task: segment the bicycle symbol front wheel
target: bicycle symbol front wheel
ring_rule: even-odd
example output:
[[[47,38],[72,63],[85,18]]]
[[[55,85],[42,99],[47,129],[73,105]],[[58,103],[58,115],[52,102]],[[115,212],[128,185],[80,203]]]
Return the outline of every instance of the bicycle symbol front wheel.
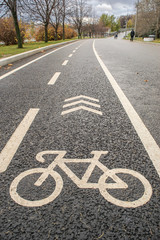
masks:
[[[133,170],[127,169],[111,169],[113,170],[109,170],[109,175],[108,173],[104,173],[100,178],[98,184],[99,182],[99,188],[100,192],[105,199],[111,203],[112,203],[118,206],[126,208],[135,208],[143,205],[147,203],[150,199],[152,195],[152,188],[149,182],[144,176],[137,172]],[[112,196],[108,191],[107,187],[106,186],[106,181],[108,177],[111,177],[111,179],[113,175],[120,174],[118,173],[127,174],[133,176],[133,177],[138,179],[142,184],[144,188],[144,192],[142,196],[136,200],[132,201],[124,201]],[[118,189],[119,188],[120,190],[120,187],[116,188]],[[123,185],[122,188],[123,190]]]
[[[10,193],[11,197],[14,201],[20,205],[28,207],[39,207],[49,203],[53,201],[60,193],[63,187],[63,181],[61,177],[57,172],[53,171],[52,170],[49,174],[55,181],[55,188],[53,192],[46,198],[39,200],[33,201],[25,199],[20,196],[17,191],[18,185],[21,181],[24,178],[28,176],[33,174],[42,173],[42,174],[47,170],[44,168],[34,168],[36,169],[31,169],[23,172],[16,177],[11,184],[10,189]]]

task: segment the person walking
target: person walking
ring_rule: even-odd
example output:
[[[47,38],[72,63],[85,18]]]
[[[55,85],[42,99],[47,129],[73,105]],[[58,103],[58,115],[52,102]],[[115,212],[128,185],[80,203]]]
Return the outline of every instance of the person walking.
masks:
[[[133,40],[135,33],[133,29],[132,30],[130,34],[131,38],[130,40],[133,41]]]

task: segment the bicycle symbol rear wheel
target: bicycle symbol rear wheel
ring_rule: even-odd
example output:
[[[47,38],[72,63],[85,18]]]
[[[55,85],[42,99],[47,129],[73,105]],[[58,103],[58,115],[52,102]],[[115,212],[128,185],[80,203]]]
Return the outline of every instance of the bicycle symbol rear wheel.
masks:
[[[27,176],[37,173],[42,173],[42,174],[47,170],[44,168],[34,168],[36,169],[31,169],[23,172],[16,177],[11,184],[10,189],[10,193],[11,197],[14,201],[20,205],[28,207],[39,207],[49,203],[53,201],[60,193],[63,187],[63,181],[61,177],[58,173],[54,171],[50,171],[49,175],[55,180],[55,188],[51,195],[46,198],[39,200],[33,201],[25,199],[20,196],[17,191],[18,184],[19,184],[21,180]]]
[[[109,202],[121,207],[128,208],[135,208],[143,205],[147,203],[150,199],[152,195],[152,188],[149,182],[144,176],[137,172],[129,169],[111,169],[113,170],[109,170],[109,175],[108,173],[104,173],[100,178],[98,184],[99,182],[99,190],[103,197]],[[108,177],[112,177],[112,175],[117,174],[120,173],[128,174],[136,178],[142,183],[144,187],[144,191],[143,195],[139,199],[132,201],[126,201],[120,200],[112,196],[107,190],[106,185],[106,181]],[[122,188],[123,190],[123,185]]]

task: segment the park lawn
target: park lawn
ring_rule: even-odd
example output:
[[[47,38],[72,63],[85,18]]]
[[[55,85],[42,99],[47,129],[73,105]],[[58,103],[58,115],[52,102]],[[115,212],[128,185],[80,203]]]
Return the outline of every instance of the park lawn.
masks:
[[[153,41],[156,43],[160,43],[160,39],[157,39]]]
[[[135,37],[134,40],[144,42],[143,38],[141,37]],[[160,39],[156,39],[156,40],[149,42],[146,43],[160,43]],[[129,40],[130,40],[130,36],[128,36],[124,39]]]
[[[7,46],[1,45],[0,48],[0,58],[4,57],[8,57],[14,55],[28,51],[33,50],[37,48],[39,48],[44,47],[49,45],[58,43],[65,42],[76,39],[78,38],[73,38],[75,39],[70,39],[54,41],[49,41],[48,43],[42,42],[35,42],[25,43],[23,44],[23,48],[21,49],[18,48],[17,45],[13,45]]]

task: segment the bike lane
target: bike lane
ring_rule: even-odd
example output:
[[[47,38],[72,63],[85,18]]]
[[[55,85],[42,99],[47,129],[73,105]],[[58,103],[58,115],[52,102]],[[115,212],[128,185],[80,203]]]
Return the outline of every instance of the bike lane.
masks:
[[[86,41],[73,55],[67,64],[63,66],[61,74],[54,85],[48,85],[48,88],[39,104],[35,107],[40,109],[36,117],[9,167],[6,172],[2,174],[2,198],[1,225],[3,229],[2,235],[3,239],[86,239],[159,239],[159,214],[158,209],[159,191],[159,178],[136,132],[123,108],[95,57],[92,47],[92,41]],[[76,179],[69,178],[60,167],[56,166],[54,170],[61,175],[63,181],[63,187],[59,195],[54,200],[47,204],[39,207],[26,207],[16,203],[12,199],[9,193],[10,184],[19,174],[29,169],[36,168],[47,168],[53,161],[57,155],[52,152],[48,153],[44,156],[45,161],[44,163],[36,161],[36,155],[43,151],[66,151],[64,158],[71,159],[82,159],[84,163],[74,161],[66,164],[79,178],[84,176],[86,170],[89,165],[85,160],[93,157],[92,151],[104,151],[105,153],[99,160],[103,165],[109,169],[115,169],[120,168],[133,170],[138,172],[146,178],[152,186],[153,194],[147,203],[142,202],[139,207],[133,208],[117,206],[116,203],[111,203],[104,198],[96,188],[81,188],[76,185]],[[55,186],[55,182],[50,175],[40,187],[33,186],[41,174],[36,174],[38,173],[24,177],[18,186],[17,191],[22,198],[32,201],[49,197],[53,191]],[[114,198],[130,202],[140,198],[144,192],[144,187],[138,179],[122,171],[118,176],[128,184],[128,189],[111,189],[107,190]],[[89,178],[88,182],[97,183],[104,171],[96,166]],[[113,183],[113,178],[108,178],[106,183]],[[60,181],[56,184],[62,185]],[[149,189],[151,185],[147,185]]]

